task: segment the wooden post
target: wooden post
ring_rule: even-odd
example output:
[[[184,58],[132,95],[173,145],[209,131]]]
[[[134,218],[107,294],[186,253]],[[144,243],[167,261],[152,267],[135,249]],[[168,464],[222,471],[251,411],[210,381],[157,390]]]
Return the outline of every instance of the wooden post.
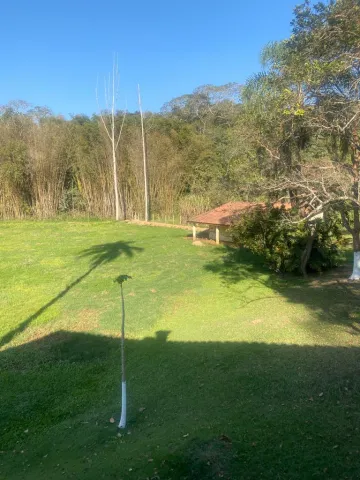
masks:
[[[220,232],[218,226],[215,227],[216,239],[216,244],[219,244],[220,242]]]
[[[193,241],[196,241],[196,226],[194,223],[192,228],[193,232]]]

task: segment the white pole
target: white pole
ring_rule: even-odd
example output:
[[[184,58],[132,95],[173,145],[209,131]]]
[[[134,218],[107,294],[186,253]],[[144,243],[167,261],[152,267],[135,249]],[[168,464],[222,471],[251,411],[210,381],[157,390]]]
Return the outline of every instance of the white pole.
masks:
[[[125,309],[123,291],[122,282],[120,285],[121,290],[122,308],[122,330],[121,347],[122,369],[122,401],[121,416],[119,424],[119,428],[126,428],[127,412],[127,401],[126,382],[125,359]]]
[[[122,429],[126,428],[127,410],[127,404],[126,385],[126,381],[124,382],[122,382],[122,399],[121,416],[119,424],[119,428],[123,428]]]
[[[350,280],[360,280],[360,252],[358,251],[353,253],[353,271],[351,277],[350,275]]]
[[[215,233],[216,231],[216,244],[219,244],[220,242],[220,234],[219,229],[216,225]]]

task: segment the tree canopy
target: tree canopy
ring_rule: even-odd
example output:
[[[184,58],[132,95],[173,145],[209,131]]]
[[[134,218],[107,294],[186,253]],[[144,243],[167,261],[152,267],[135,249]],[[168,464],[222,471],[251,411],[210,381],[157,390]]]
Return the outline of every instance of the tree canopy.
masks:
[[[360,105],[360,0],[333,0],[314,4],[308,1],[295,8],[292,23],[292,34],[288,39],[266,45],[262,53],[263,71],[254,74],[245,84],[203,85],[193,91],[166,103],[160,113],[145,112],[146,149],[148,156],[150,206],[153,215],[163,219],[173,216],[185,221],[193,214],[233,199],[272,201],[282,199],[289,200],[298,213],[299,220],[307,221],[321,213],[336,212],[353,238],[354,252],[360,251],[359,183],[360,171],[360,143],[359,139]],[[111,188],[111,154],[98,116],[74,115],[70,120],[55,116],[45,107],[34,107],[24,102],[11,102],[0,109],[0,217],[7,218],[32,215],[42,217],[65,213],[112,217],[114,210],[114,195]],[[140,118],[137,112],[127,115],[118,154],[119,188],[124,198],[128,218],[142,218],[143,181]],[[115,122],[120,126],[123,112],[117,112]]]

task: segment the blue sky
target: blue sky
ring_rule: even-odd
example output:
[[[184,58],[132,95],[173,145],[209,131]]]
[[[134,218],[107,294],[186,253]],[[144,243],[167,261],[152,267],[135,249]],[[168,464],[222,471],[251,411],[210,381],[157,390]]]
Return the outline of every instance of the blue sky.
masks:
[[[15,0],[2,3],[0,42],[1,46],[0,105],[18,98],[37,105],[47,105],[57,114],[92,113],[97,110],[95,91],[97,77],[101,79],[111,70],[113,53],[118,51],[121,86],[119,108],[124,107],[126,98],[128,109],[132,111],[137,109],[136,88],[139,81],[142,92],[144,109],[156,111],[166,102],[204,84],[243,83],[249,75],[259,70],[259,52],[267,42],[289,36],[293,8],[300,1],[288,0],[225,0],[221,1],[189,0],[176,1],[72,0]]]

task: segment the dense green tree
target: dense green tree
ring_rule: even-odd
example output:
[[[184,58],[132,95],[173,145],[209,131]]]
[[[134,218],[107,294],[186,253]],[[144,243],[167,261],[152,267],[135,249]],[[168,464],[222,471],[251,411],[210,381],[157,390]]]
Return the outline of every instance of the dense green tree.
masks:
[[[332,208],[340,212],[344,225],[353,236],[354,268],[352,279],[360,279],[360,247],[359,190],[360,156],[359,127],[360,105],[359,87],[360,61],[360,3],[355,0],[338,0],[337,2],[319,3],[313,6],[308,1],[296,8],[293,23],[293,34],[289,39],[266,48],[263,55],[268,71],[248,83],[244,91],[244,97],[250,134],[256,132],[252,137],[259,144],[268,169],[264,187],[280,196],[287,192],[293,203],[298,206],[303,217],[309,219]]]

